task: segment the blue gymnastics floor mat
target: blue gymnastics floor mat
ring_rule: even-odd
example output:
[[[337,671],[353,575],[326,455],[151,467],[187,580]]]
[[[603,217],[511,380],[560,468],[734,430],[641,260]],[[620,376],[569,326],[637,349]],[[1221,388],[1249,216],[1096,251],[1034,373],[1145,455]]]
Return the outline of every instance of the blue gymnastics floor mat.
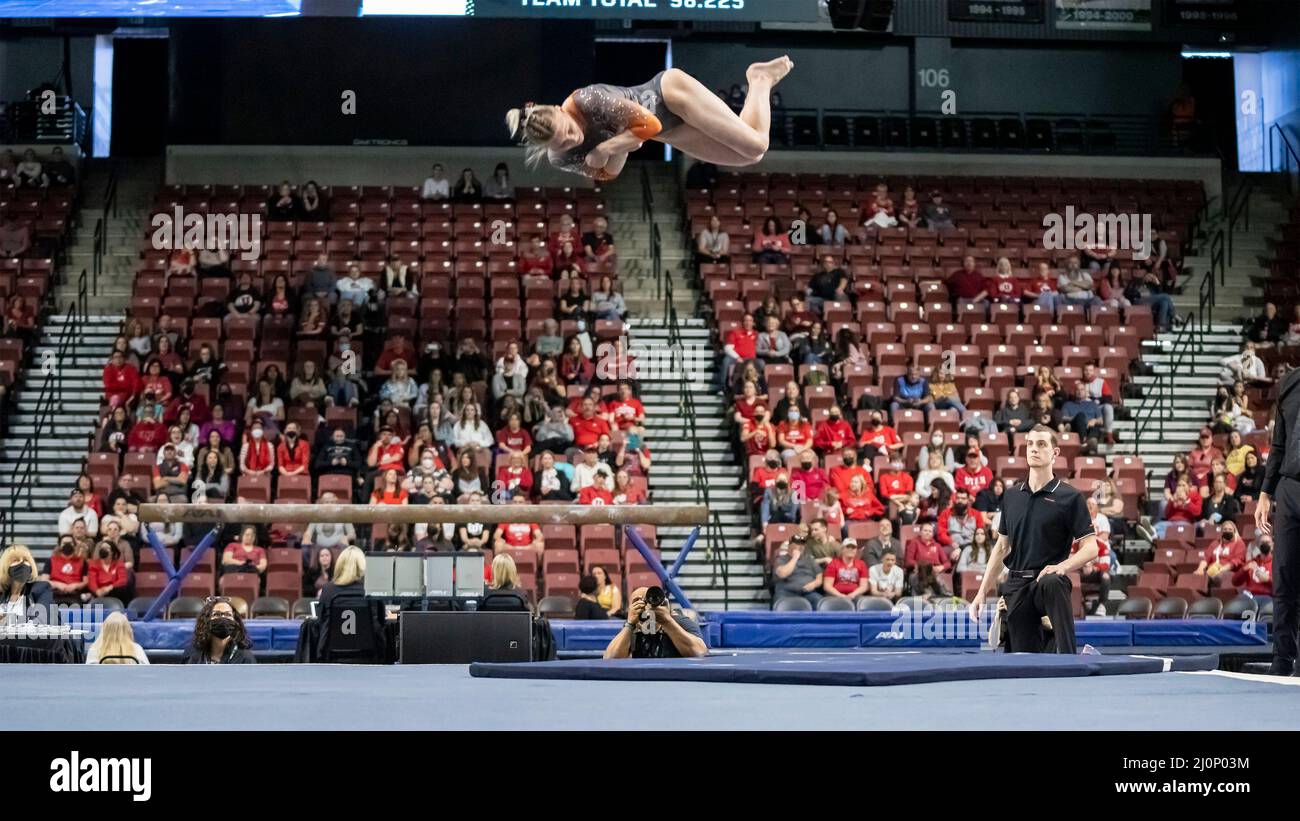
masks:
[[[1162,657],[1134,655],[1086,655],[1066,656],[1047,654],[881,652],[816,652],[778,651],[769,653],[728,654],[723,652],[696,659],[631,659],[612,661],[587,659],[532,663],[471,663],[470,675],[488,678],[549,679],[608,681],[672,681],[859,686],[878,686],[968,680],[1121,675],[1217,669],[1217,655]]]

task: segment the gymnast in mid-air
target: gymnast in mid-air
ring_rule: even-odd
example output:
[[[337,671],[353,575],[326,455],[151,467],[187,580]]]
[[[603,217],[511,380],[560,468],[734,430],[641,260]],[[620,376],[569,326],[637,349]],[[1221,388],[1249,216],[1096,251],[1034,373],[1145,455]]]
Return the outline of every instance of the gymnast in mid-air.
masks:
[[[787,55],[767,62],[753,64],[747,69],[748,95],[738,116],[712,91],[683,71],[669,68],[642,85],[630,87],[595,84],[575,90],[560,106],[530,104],[509,111],[506,117],[512,140],[528,148],[528,163],[533,166],[545,158],[554,167],[605,182],[618,177],[629,154],[651,139],[663,142],[696,159],[722,166],[747,166],[761,161],[769,147],[771,89],[794,67]]]

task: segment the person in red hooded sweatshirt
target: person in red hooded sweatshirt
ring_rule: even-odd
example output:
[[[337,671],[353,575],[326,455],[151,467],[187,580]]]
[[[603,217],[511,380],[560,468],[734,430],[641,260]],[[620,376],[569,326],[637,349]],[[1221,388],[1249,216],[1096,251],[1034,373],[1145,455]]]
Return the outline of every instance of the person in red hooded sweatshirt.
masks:
[[[975,531],[984,527],[986,522],[982,513],[971,505],[972,494],[960,485],[952,495],[952,503],[937,516],[936,540],[950,551],[949,558],[955,563],[960,557],[962,550],[973,543]]]
[[[128,449],[133,451],[146,450],[156,450],[162,447],[168,437],[167,428],[156,419],[153,407],[147,406],[141,411],[141,417],[130,430],[127,439]]]
[[[846,520],[853,521],[862,521],[870,519],[877,519],[884,515],[885,508],[876,495],[872,484],[870,480],[860,475],[854,475],[851,479],[847,493],[841,496],[840,500]]]
[[[1220,584],[1246,564],[1246,546],[1239,536],[1234,521],[1227,521],[1222,526],[1219,540],[1205,548],[1195,574],[1207,576],[1211,586]]]
[[[104,367],[102,375],[104,390],[110,409],[125,404],[135,397],[141,386],[139,371],[132,365],[126,362],[122,351],[115,350],[110,357],[110,362]]]
[[[824,455],[854,444],[856,440],[856,435],[848,422],[844,420],[842,412],[838,405],[832,405],[829,411],[828,418],[818,423],[814,431],[813,446],[820,453]]]
[[[873,483],[870,474],[863,466],[858,464],[858,453],[855,447],[850,446],[844,448],[841,454],[840,463],[830,468],[828,472],[831,485],[837,492],[842,503],[848,492],[852,480],[856,475],[861,477],[869,484]]]
[[[945,572],[950,570],[952,565],[950,551],[936,540],[933,523],[926,522],[920,526],[919,535],[908,541],[905,550],[904,570],[910,573],[914,571],[918,562],[928,562],[934,567],[942,567]]]
[[[1272,543],[1267,537],[1258,542],[1258,554],[1234,572],[1232,580],[1234,586],[1245,591],[1257,599],[1271,599],[1273,590],[1272,579],[1273,562]]]

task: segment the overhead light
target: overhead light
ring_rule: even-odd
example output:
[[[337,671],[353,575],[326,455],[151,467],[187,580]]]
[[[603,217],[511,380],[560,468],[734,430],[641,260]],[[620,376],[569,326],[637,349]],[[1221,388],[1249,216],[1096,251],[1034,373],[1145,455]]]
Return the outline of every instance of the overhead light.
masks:
[[[1233,56],[1231,52],[1213,51],[1198,51],[1184,50],[1180,52],[1180,56],[1185,59],[1229,59]]]

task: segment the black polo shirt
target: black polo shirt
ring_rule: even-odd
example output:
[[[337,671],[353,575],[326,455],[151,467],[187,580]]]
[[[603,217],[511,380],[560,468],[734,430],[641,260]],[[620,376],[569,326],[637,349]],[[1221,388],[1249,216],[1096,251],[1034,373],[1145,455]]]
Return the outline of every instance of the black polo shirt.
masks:
[[[1005,563],[1011,571],[1040,571],[1044,566],[1062,563],[1069,557],[1071,545],[1079,539],[1094,533],[1093,522],[1088,512],[1085,496],[1072,486],[1058,478],[1054,478],[1036,492],[1031,494],[1027,481],[1017,482],[1004,492],[998,531],[1009,538],[1011,551]]]

